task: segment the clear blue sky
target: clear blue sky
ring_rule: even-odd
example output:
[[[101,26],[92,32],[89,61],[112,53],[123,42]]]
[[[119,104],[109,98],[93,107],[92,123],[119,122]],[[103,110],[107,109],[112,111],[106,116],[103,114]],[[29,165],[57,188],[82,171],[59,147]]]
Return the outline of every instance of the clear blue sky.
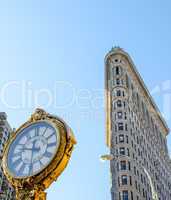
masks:
[[[146,0],[140,1],[132,0],[128,1],[102,0],[98,1],[94,0],[81,1],[77,0],[67,1],[49,0],[11,1],[7,0],[0,3],[0,65],[1,69],[0,90],[0,110],[7,112],[9,121],[12,127],[17,127],[25,121],[36,106],[40,105],[50,112],[63,116],[73,129],[75,133],[78,143],[68,168],[55,184],[48,191],[48,200],[52,200],[56,199],[63,200],[110,200],[110,191],[109,168],[108,163],[103,163],[99,162],[99,155],[107,152],[104,141],[104,110],[103,99],[104,77],[104,55],[115,45],[124,48],[132,57],[137,67],[149,89],[153,91],[154,96],[162,112],[165,108],[164,99],[168,102],[167,113],[171,112],[170,103],[171,105],[171,87],[163,91],[159,91],[163,88],[162,84],[171,79],[171,32],[171,4],[169,0],[160,1],[158,0]],[[171,119],[167,118],[168,125],[171,127]]]

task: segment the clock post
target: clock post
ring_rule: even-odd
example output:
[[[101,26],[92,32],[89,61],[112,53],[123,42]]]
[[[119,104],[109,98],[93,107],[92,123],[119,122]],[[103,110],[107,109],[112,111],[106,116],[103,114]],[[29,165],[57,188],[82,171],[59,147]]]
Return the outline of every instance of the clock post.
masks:
[[[27,122],[26,122],[14,132],[5,145],[2,162],[2,166],[4,173],[11,185],[15,188],[17,200],[46,200],[46,194],[45,190],[57,179],[66,167],[71,157],[72,152],[76,141],[71,129],[69,127],[63,120],[56,116],[50,114],[46,112],[42,109],[36,109],[35,113],[33,113]]]
[[[37,193],[35,195],[35,200],[46,200],[46,193],[43,191],[37,191]]]
[[[30,190],[31,189],[19,188],[21,189],[17,188],[16,189],[16,199],[19,200],[24,200],[22,199],[27,200],[46,200],[46,192],[43,191],[38,189]]]

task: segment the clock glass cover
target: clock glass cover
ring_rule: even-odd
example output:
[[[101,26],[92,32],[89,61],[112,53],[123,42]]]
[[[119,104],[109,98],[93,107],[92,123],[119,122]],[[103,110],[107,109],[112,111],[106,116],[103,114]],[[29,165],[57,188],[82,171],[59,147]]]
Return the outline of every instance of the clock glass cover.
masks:
[[[7,157],[7,166],[10,172],[13,176],[18,178],[29,177],[37,174],[48,166],[54,157],[58,149],[59,145],[59,131],[56,129],[49,123],[45,121],[40,121],[42,122],[37,122],[31,125],[24,129],[19,132],[17,136],[11,144],[9,148],[8,154]]]

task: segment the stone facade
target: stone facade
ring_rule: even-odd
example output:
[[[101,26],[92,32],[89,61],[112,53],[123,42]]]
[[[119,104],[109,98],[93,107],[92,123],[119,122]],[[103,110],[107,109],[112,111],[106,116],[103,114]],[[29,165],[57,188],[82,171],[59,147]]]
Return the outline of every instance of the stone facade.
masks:
[[[7,117],[5,113],[4,112],[0,112],[0,156],[2,161],[2,157],[4,145],[8,138],[9,138],[10,134],[12,131],[7,121]],[[3,200],[15,200],[15,194],[13,189],[9,184],[3,173],[2,168],[0,168],[0,199]]]
[[[169,130],[155,103],[149,93],[133,62],[128,54],[120,48],[114,48],[106,55],[105,62],[106,84],[106,106],[107,110],[106,115],[106,122],[107,128],[106,139],[107,145],[110,149],[113,158],[110,162],[112,185],[111,192],[112,200],[171,200],[171,164],[167,147],[167,137]]]

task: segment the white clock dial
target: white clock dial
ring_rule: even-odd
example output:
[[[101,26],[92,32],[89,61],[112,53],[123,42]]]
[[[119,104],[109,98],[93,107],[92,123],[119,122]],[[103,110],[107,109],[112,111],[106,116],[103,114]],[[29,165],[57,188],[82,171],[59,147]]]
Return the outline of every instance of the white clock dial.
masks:
[[[35,175],[47,167],[54,157],[57,151],[59,144],[59,131],[55,131],[57,130],[49,123],[44,121],[41,121],[33,124],[22,130],[17,136],[10,146],[7,157],[7,166],[10,172],[16,177],[21,178]]]

